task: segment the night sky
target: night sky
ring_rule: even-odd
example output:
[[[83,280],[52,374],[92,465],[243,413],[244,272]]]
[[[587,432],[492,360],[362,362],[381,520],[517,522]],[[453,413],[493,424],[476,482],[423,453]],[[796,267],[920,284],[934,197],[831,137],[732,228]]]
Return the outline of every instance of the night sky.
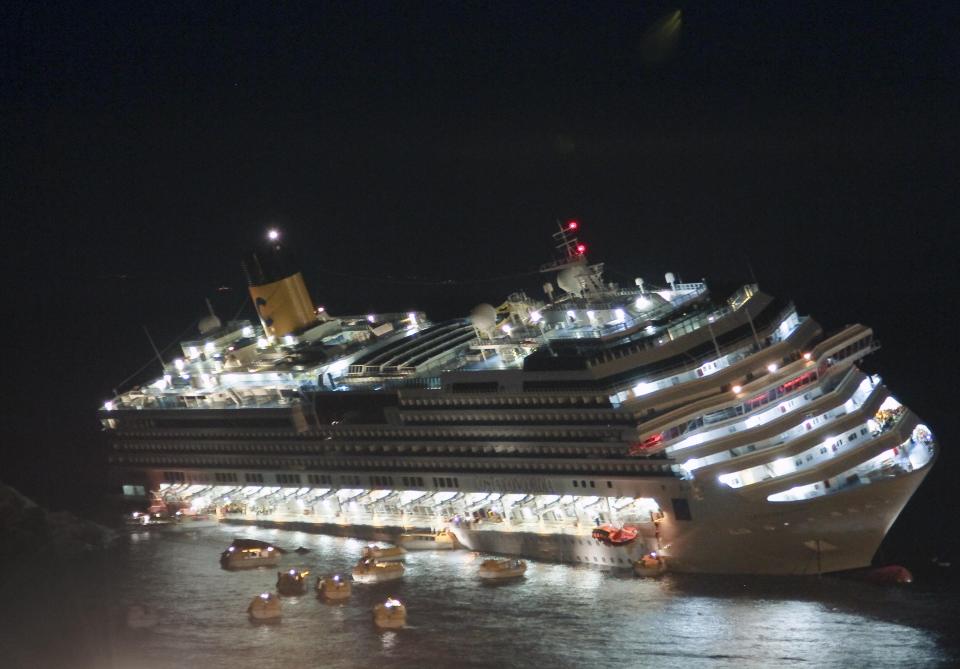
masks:
[[[726,285],[756,278],[765,291],[791,298],[829,330],[854,321],[872,325],[884,348],[866,364],[933,428],[943,449],[939,462],[889,538],[886,553],[923,558],[957,548],[957,526],[950,524],[960,430],[957,414],[957,282],[959,12],[957,3],[625,3],[11,3],[0,8],[0,144],[6,332],[1,478],[54,507],[88,505],[106,469],[96,410],[128,376],[134,384],[158,373],[143,327],[163,346],[194,330],[209,297],[222,318],[252,317],[239,260],[276,224],[297,254],[315,302],[335,314],[419,307],[435,318],[465,315],[478,301],[496,302],[520,287],[539,297],[542,278],[528,273],[551,256],[550,235],[558,218],[580,219],[591,260],[606,262],[609,279],[631,284],[634,276],[661,283],[664,271]],[[676,7],[684,10],[679,40],[671,45],[657,25]]]

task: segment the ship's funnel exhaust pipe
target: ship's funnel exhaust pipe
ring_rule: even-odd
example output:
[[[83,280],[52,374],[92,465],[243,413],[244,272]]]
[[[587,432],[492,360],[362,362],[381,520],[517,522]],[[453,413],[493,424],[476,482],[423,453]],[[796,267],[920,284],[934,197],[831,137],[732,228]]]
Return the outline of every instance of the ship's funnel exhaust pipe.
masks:
[[[287,252],[281,247],[279,231],[272,230],[267,234],[268,245],[263,249],[252,254],[243,264],[248,280],[250,294],[266,335],[279,338],[300,330],[316,321],[314,307],[301,273],[295,269],[295,265]]]

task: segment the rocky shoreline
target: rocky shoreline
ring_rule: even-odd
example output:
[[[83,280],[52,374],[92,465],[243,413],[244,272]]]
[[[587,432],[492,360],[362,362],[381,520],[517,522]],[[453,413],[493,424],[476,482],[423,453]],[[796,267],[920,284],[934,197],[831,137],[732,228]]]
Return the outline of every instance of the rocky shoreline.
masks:
[[[0,560],[48,550],[55,555],[91,552],[109,547],[117,539],[117,533],[110,529],[66,511],[50,512],[13,488],[0,483],[0,534],[5,538],[0,544]]]

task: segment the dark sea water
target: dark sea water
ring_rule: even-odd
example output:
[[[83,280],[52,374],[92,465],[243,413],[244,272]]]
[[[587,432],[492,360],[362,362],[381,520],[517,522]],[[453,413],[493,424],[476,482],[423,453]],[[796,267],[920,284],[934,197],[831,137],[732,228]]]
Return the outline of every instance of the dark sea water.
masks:
[[[6,565],[0,593],[0,667],[166,669],[173,667],[217,668],[366,667],[960,667],[958,598],[952,593],[924,586],[884,587],[834,578],[802,579],[668,575],[660,580],[642,580],[626,573],[532,562],[523,581],[492,586],[477,580],[478,556],[465,551],[410,553],[404,581],[355,587],[353,597],[342,605],[324,604],[311,591],[315,575],[348,570],[358,557],[364,542],[295,532],[224,526],[199,530],[155,531],[124,535],[116,547],[97,555],[59,556],[50,564]],[[244,612],[252,596],[275,588],[275,569],[225,572],[218,565],[219,552],[237,535],[267,539],[289,549],[304,545],[311,553],[285,555],[281,566],[303,566],[312,570],[310,595],[283,599],[284,619],[276,625],[252,625]],[[371,608],[390,594],[403,600],[408,609],[408,628],[380,633],[372,625]],[[137,604],[149,607],[158,619],[154,628],[137,630],[126,627],[127,607]]]

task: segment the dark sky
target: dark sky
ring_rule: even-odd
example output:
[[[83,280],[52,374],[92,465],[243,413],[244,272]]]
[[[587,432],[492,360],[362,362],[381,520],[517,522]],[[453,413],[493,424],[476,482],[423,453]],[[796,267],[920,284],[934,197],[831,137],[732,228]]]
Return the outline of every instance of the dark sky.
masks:
[[[143,325],[164,345],[193,324],[209,296],[225,318],[246,308],[240,259],[270,224],[279,225],[298,254],[314,298],[334,313],[418,306],[438,317],[466,314],[477,301],[495,302],[518,287],[538,293],[539,278],[495,279],[525,272],[547,259],[554,219],[577,216],[593,260],[606,262],[611,280],[660,279],[665,271],[721,282],[746,281],[752,268],[765,290],[789,297],[829,328],[857,321],[873,326],[885,347],[871,363],[942,438],[946,453],[907,516],[924,519],[949,500],[960,430],[953,405],[957,333],[958,89],[957,3],[554,3],[13,3],[0,8],[2,211],[8,348],[3,478],[54,504],[68,504],[70,474],[102,469],[95,411],[113,387],[151,358]],[[677,49],[651,59],[651,27],[676,6],[684,10]],[[927,525],[910,521],[897,526],[904,538]]]

